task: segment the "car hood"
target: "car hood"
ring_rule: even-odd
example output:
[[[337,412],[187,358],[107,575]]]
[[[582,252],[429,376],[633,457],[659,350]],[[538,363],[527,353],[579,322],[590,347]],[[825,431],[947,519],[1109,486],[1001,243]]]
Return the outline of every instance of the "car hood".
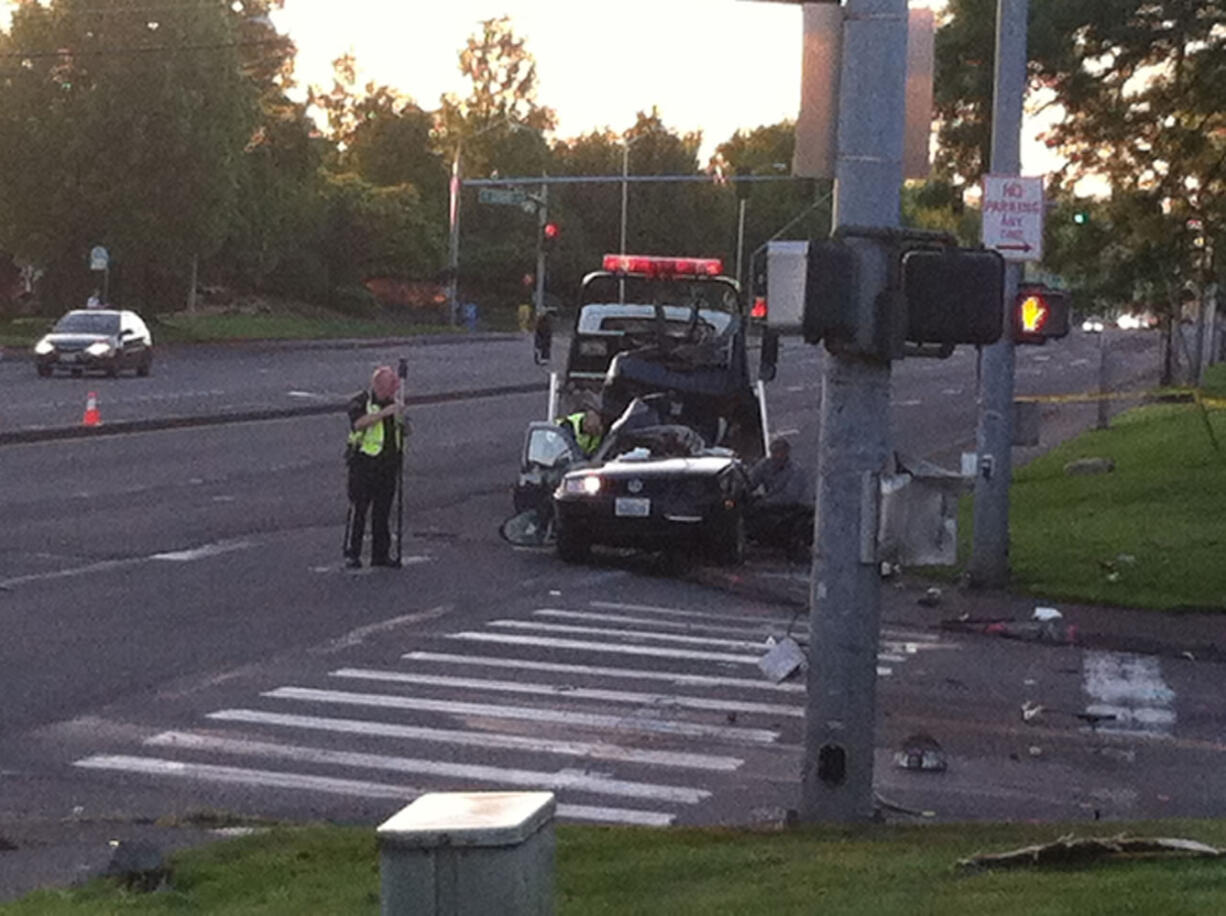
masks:
[[[641,477],[688,476],[716,476],[739,462],[735,456],[713,455],[690,457],[677,457],[654,459],[613,460],[599,466],[572,471],[566,476],[593,474],[616,479]]]
[[[45,335],[42,340],[57,346],[83,348],[91,344],[99,342],[114,344],[116,339],[112,335],[80,333],[73,333],[53,333]]]

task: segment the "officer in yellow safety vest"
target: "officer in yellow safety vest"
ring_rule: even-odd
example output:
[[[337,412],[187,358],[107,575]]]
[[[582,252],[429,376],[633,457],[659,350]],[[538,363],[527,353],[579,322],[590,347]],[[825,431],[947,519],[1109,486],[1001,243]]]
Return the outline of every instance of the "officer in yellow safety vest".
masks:
[[[360,392],[349,403],[350,430],[347,447],[349,514],[345,533],[344,552],[347,567],[360,568],[367,513],[370,512],[371,546],[371,566],[399,568],[401,559],[390,555],[390,513],[397,485],[404,440],[403,406],[398,403],[399,380],[390,366],[380,366],[373,373],[369,392]]]
[[[590,407],[568,415],[558,420],[558,424],[570,429],[577,444],[586,457],[590,457],[600,447],[605,431],[603,418],[597,410]]]

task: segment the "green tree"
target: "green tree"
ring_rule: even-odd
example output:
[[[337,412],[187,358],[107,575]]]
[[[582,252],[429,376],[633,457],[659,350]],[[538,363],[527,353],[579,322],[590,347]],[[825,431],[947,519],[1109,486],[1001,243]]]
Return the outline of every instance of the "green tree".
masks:
[[[92,279],[84,270],[88,247],[99,242],[109,247],[122,277],[122,293],[129,304],[162,306],[184,295],[181,279],[194,256],[207,256],[222,244],[235,209],[235,163],[252,134],[253,122],[233,18],[225,6],[184,1],[146,9],[118,0],[61,0],[48,8],[29,2],[17,6],[4,44],[19,63],[0,83],[0,193],[4,203],[0,238],[23,257],[48,268],[49,299],[72,301]]]

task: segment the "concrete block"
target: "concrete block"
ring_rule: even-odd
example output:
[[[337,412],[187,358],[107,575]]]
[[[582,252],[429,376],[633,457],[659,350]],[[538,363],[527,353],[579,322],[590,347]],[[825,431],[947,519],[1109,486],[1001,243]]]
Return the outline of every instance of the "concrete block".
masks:
[[[507,916],[549,916],[553,913],[555,842],[553,819],[557,807],[553,793],[545,792],[426,793],[378,827],[383,916],[484,916],[495,912]]]

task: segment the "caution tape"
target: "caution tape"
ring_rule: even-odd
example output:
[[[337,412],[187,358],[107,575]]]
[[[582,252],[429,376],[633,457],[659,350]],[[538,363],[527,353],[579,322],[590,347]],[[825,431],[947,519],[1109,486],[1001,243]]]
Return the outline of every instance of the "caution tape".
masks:
[[[1169,389],[1161,392],[1149,391],[1115,392],[1094,392],[1036,395],[1018,395],[1014,400],[1018,402],[1051,404],[1076,403],[1123,400],[1148,400],[1156,402],[1179,403],[1198,403],[1210,409],[1226,409],[1226,399],[1206,397],[1196,390],[1190,389]]]

